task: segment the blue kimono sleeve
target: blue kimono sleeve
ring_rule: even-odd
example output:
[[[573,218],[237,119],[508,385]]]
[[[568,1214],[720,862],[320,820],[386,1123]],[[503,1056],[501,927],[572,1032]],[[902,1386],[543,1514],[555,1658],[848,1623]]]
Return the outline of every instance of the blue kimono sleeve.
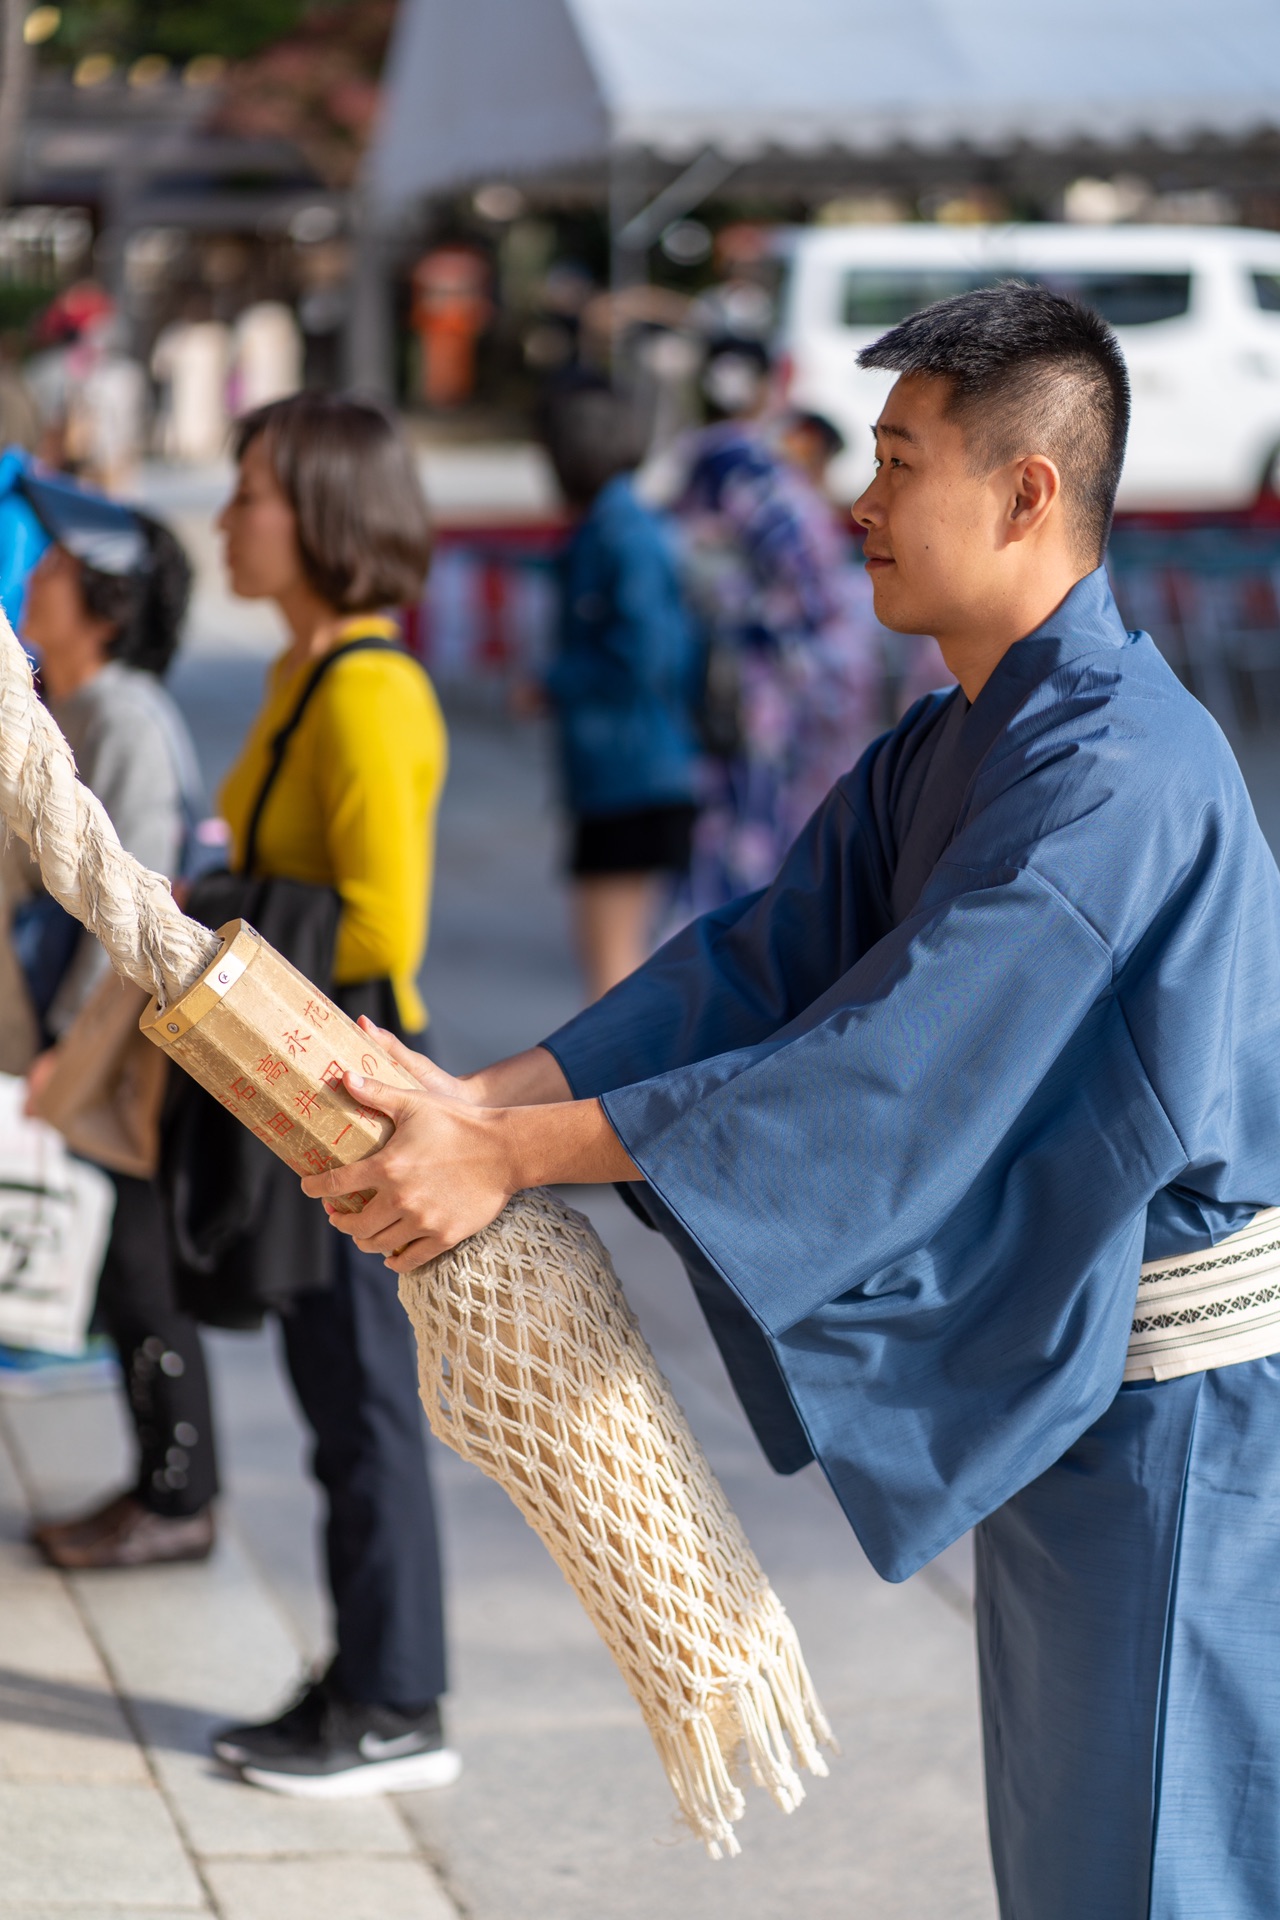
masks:
[[[1104,941],[1050,882],[1027,866],[974,872],[942,862],[920,910],[881,940],[797,1018],[769,1037],[604,1094],[604,1110],[659,1202],[760,1328],[805,1434],[876,1568],[902,1579],[1054,1461],[1103,1410],[1120,1385],[1147,1203],[1186,1157],[1148,1081],[1112,989],[1112,956]]]
[[[765,1039],[812,1002],[889,929],[886,778],[879,742],[812,815],[771,886],[700,917],[663,946],[646,964],[542,1043],[556,1056],[576,1098],[592,1098],[618,1086]]]

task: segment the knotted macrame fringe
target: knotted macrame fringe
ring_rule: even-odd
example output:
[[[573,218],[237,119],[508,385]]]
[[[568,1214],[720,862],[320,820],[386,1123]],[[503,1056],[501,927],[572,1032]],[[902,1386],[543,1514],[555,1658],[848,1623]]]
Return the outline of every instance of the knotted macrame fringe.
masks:
[[[683,1815],[714,1857],[739,1851],[732,1827],[745,1811],[740,1783],[750,1776],[788,1813],[804,1798],[799,1769],[826,1774],[819,1746],[832,1743],[792,1627],[639,1330],[603,1245],[587,1220],[546,1193],[519,1195],[489,1229],[401,1281],[401,1297],[417,1334],[422,1396],[432,1428],[441,1439],[500,1483],[544,1541],[611,1651],[647,1723]]]
[[[546,1543],[608,1646],[645,1718],[684,1817],[715,1858],[740,1850],[732,1828],[745,1809],[740,1783],[751,1777],[787,1812],[804,1796],[797,1767],[824,1775],[819,1745],[832,1743],[792,1628],[636,1325],[605,1251],[588,1222],[543,1193],[519,1195],[489,1229],[401,1281],[401,1296],[417,1333],[422,1396],[435,1433],[501,1484]],[[48,892],[98,937],[117,970],[170,1005],[181,999],[219,952],[218,938],[181,914],[164,879],[125,854],[101,805],[76,779],[70,749],[35,694],[28,660],[0,613],[0,816],[32,849]]]

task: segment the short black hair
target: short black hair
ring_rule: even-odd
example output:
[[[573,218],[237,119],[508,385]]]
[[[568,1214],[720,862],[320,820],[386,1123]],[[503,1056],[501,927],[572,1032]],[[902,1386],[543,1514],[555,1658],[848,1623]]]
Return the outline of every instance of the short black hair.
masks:
[[[940,301],[907,318],[858,355],[860,367],[930,375],[951,382],[950,412],[963,427],[976,471],[987,472],[1025,453],[1039,452],[1052,457],[1062,476],[1065,505],[1078,530],[1081,544],[1100,560],[1108,540],[1129,426],[1130,390],[1126,366],[1111,327],[1089,307],[1046,288],[1012,280]]]
[[[252,410],[234,424],[231,450],[239,462],[251,444],[261,437],[275,479],[294,512],[302,570],[318,595],[337,612],[355,614],[414,603],[419,598],[430,562],[432,540],[428,510],[411,452],[387,415],[373,402],[342,394],[302,392]]]
[[[548,406],[545,429],[545,443],[559,483],[568,502],[575,507],[587,507],[610,480],[639,466],[645,453],[647,436],[636,407],[624,396],[602,384],[581,384],[553,396]]]
[[[167,526],[143,513],[135,515],[147,545],[149,565],[146,571],[116,576],[79,563],[79,589],[87,613],[92,617],[110,622],[114,630],[107,647],[111,658],[163,677],[176,651],[191,592],[192,567],[184,548]]]

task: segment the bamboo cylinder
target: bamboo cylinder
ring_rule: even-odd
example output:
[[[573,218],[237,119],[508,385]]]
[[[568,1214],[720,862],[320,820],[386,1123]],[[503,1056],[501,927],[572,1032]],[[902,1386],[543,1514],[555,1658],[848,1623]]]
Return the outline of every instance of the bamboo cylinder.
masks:
[[[368,1157],[382,1146],[392,1131],[392,1121],[357,1103],[341,1083],[344,1071],[354,1071],[393,1085],[413,1088],[417,1083],[390,1055],[241,919],[219,928],[219,953],[180,998],[162,1008],[154,996],[141,1017],[141,1031],[299,1175],[315,1173]],[[351,1196],[338,1210],[358,1212],[360,1196]]]

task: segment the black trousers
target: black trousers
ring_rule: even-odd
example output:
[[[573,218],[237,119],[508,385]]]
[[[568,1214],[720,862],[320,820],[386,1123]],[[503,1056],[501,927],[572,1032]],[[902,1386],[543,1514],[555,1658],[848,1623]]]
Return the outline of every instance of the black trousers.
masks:
[[[335,1236],[340,1244],[335,1285],[331,1290],[300,1295],[281,1319],[286,1361],[302,1412],[315,1436],[313,1470],[327,1497],[326,1548],[338,1646],[332,1678],[352,1700],[410,1711],[424,1707],[446,1690],[446,1674],[441,1570],[411,1327],[398,1300],[396,1278],[378,1256],[362,1253],[346,1236]]]
[[[155,1187],[145,1180],[113,1173],[117,1204],[98,1291],[95,1324],[107,1333],[117,1348],[138,1446],[137,1499],[152,1511],[171,1517],[195,1514],[211,1503],[219,1488],[208,1377],[197,1324],[177,1306],[162,1207]]]

